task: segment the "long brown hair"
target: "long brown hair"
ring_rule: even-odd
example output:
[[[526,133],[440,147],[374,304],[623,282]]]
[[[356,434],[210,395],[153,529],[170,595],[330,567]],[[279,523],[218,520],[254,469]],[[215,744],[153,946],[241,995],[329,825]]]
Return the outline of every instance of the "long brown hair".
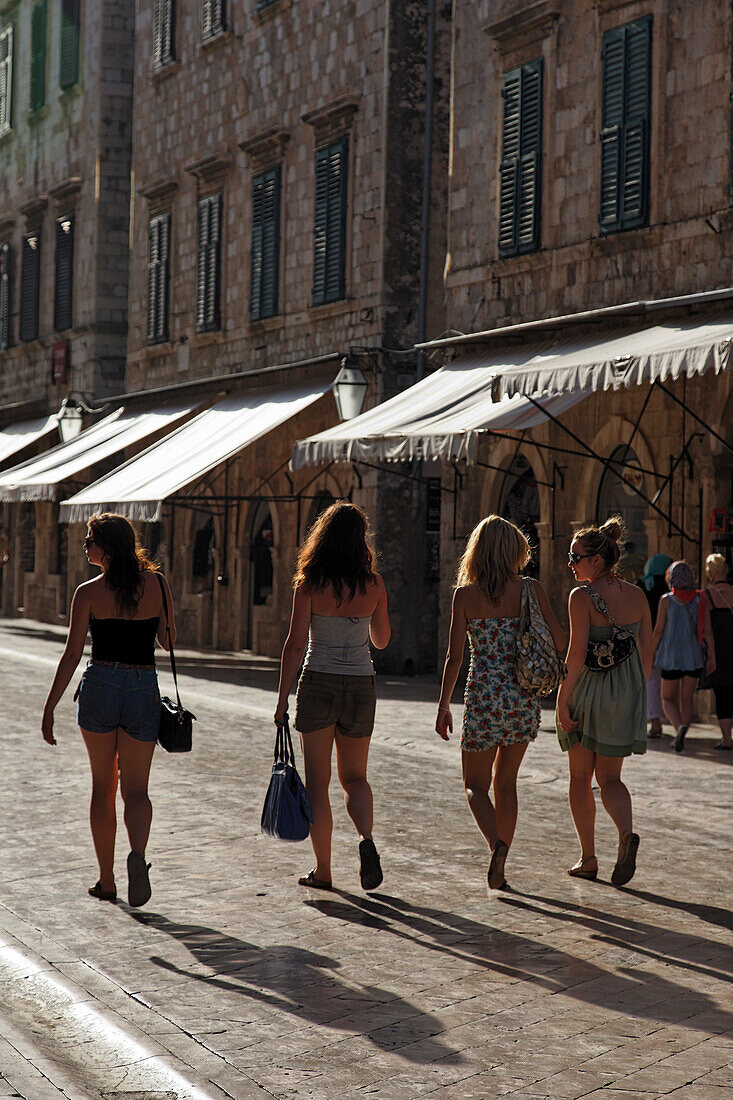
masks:
[[[298,554],[293,582],[294,589],[304,585],[310,592],[321,591],[330,585],[339,604],[343,601],[344,591],[348,591],[347,599],[352,600],[357,590],[363,594],[376,576],[374,553],[368,541],[369,530],[367,517],[360,507],[340,500],[323,511],[310,528]]]
[[[115,513],[103,513],[90,516],[87,524],[91,537],[104,556],[102,566],[107,584],[114,594],[117,608],[122,615],[134,613],[142,594],[144,573],[157,571],[157,566],[149,560],[146,550],[139,545],[134,527],[126,517]]]

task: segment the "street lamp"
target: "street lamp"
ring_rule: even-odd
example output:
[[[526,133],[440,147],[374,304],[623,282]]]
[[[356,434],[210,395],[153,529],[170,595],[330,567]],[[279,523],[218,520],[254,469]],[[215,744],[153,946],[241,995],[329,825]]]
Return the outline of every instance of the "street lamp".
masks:
[[[348,365],[349,357],[344,357],[341,362],[341,367],[332,385],[334,395],[339,416],[342,421],[352,419],[361,413],[368,387],[367,379],[359,368]]]
[[[58,426],[61,438],[64,443],[74,439],[79,435],[82,429],[84,413],[89,414],[100,411],[91,408],[80,395],[68,394],[62,401],[58,415]]]

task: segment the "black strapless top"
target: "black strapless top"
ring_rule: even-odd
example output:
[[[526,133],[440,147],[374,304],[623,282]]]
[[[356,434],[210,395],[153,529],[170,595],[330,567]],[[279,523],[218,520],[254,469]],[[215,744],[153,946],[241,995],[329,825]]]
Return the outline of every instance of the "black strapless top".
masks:
[[[96,618],[90,615],[89,625],[92,639],[92,660],[115,662],[131,665],[155,665],[155,638],[158,627],[159,617],[134,620],[115,618]]]

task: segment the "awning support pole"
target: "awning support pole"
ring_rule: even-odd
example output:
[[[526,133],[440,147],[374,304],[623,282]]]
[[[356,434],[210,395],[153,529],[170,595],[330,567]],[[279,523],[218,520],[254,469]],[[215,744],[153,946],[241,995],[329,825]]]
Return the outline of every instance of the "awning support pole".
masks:
[[[588,457],[584,452],[551,444],[541,443],[533,439],[526,443],[527,446],[560,454],[578,457]],[[651,470],[635,463],[631,463],[610,457],[608,460],[611,464],[623,467],[633,468],[651,477],[660,478],[665,476],[656,471]],[[494,438],[513,441],[521,438],[502,431],[486,430],[483,434]]]
[[[653,390],[653,386],[650,386],[643,404],[634,424],[630,439],[626,442],[624,453],[624,463],[626,460],[631,448],[645,412],[649,403]]]
[[[513,457],[512,462],[509,466],[499,466],[482,461],[476,460],[475,465],[482,468],[486,468],[505,473],[511,473],[511,467],[516,458],[516,453]],[[536,483],[545,487],[552,488],[554,483],[540,480],[535,478]]]
[[[625,481],[622,475],[612,467],[611,463],[596,452],[560,420],[546,409],[533,397],[529,395],[524,395],[533,405],[585,450],[589,456],[601,463],[604,467],[625,484],[663,518],[673,525],[676,531],[686,537],[685,532],[680,527],[643,493],[630,483]]]
[[[657,490],[652,500],[655,504],[664,491],[668,484],[672,479],[677,467],[681,462],[684,457],[690,458],[688,451],[689,446],[695,438],[704,438],[701,433],[693,433],[683,446],[677,458],[670,456],[670,467],[669,472],[665,477],[663,482]],[[672,509],[672,498],[670,494],[670,513]]]
[[[733,454],[733,447],[706,422],[693,411],[684,401],[679,398],[656,379],[652,385],[656,386],[681,407],[698,423],[711,435],[723,445],[727,450]]]

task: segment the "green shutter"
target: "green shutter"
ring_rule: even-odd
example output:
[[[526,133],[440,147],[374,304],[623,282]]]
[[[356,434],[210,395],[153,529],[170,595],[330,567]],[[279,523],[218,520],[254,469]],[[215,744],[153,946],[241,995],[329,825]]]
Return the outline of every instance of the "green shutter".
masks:
[[[169,63],[174,57],[175,25],[175,13],[174,0],[153,0],[154,4],[153,32],[154,36],[153,49],[154,68],[161,67]]]
[[[57,220],[56,227],[55,291],[54,296],[54,327],[56,331],[63,331],[72,327],[73,265],[73,237],[74,223],[72,217],[62,217]]]
[[[27,234],[23,239],[21,286],[20,337],[24,341],[36,339],[38,334],[41,236],[40,230]]]
[[[31,58],[30,81],[30,111],[37,111],[45,105],[45,97],[47,18],[47,0],[41,0],[32,8],[31,21]]]
[[[169,253],[171,215],[167,212],[151,218],[149,225],[148,296],[148,312],[147,335],[148,343],[165,342],[168,338]]]
[[[217,194],[199,199],[198,210],[198,246],[197,269],[196,314],[196,327],[198,332],[210,331],[220,328],[220,279],[221,195]]]
[[[542,129],[543,89],[543,60],[538,59],[504,74],[502,86],[502,156],[500,169],[499,224],[499,255],[506,256],[537,250],[540,243]]]
[[[14,30],[13,25],[9,24],[0,31],[0,135],[7,132],[12,126],[13,60],[13,50]]]
[[[224,0],[201,0],[201,33],[203,41],[220,33],[225,29],[224,10]]]
[[[60,72],[60,85],[63,89],[70,88],[78,82],[79,76],[79,48],[80,26],[80,0],[61,0]]]
[[[278,311],[280,211],[281,195],[281,166],[277,165],[253,180],[252,199],[252,234],[251,257],[250,312],[251,320],[258,320],[276,315]]]
[[[11,342],[11,330],[10,326],[11,308],[11,247],[9,242],[4,242],[0,247],[0,351],[7,349]]]
[[[345,295],[345,257],[346,233],[348,139],[344,139],[316,152],[315,175],[314,251],[313,268],[313,305],[319,305],[343,299]]]
[[[599,223],[605,233],[644,225],[648,219],[650,156],[649,146],[651,87],[651,16],[606,32],[604,36],[602,60],[603,74],[601,146],[601,177]]]

